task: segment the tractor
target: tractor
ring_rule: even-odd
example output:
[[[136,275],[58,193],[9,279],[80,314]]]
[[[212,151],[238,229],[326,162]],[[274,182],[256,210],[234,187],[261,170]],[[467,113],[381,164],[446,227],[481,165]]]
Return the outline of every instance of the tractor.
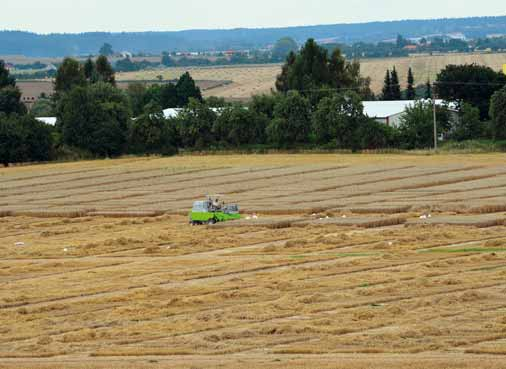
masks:
[[[220,195],[208,196],[205,201],[199,201],[195,202],[189,216],[191,225],[198,225],[207,224],[211,225],[222,222],[241,219],[238,205],[232,204],[227,205],[222,201],[220,201]]]

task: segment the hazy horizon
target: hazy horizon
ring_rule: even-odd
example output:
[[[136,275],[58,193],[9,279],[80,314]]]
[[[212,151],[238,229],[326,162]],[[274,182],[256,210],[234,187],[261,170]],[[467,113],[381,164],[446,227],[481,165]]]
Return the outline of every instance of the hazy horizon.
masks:
[[[2,30],[16,30],[33,32],[42,34],[53,33],[118,32],[173,31],[200,29],[268,28],[330,24],[404,20],[471,17],[478,16],[497,16],[506,15],[506,7],[501,1],[493,0],[479,2],[467,0],[442,2],[434,0],[425,0],[423,8],[414,11],[412,6],[401,0],[382,1],[364,0],[345,7],[336,1],[324,0],[309,2],[302,0],[257,0],[253,2],[243,2],[239,5],[229,0],[216,0],[211,3],[200,0],[190,0],[174,5],[175,1],[145,0],[140,4],[130,4],[117,0],[110,0],[106,3],[100,0],[92,0],[71,2],[63,0],[47,0],[43,2],[28,0],[21,2],[13,0],[4,0],[4,10],[0,15],[0,26]]]

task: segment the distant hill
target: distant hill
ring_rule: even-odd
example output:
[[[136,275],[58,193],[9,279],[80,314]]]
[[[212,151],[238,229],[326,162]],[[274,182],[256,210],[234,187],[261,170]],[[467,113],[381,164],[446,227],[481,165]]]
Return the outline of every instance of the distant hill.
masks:
[[[107,33],[100,32],[76,34],[55,34],[43,35],[19,31],[0,31],[0,55],[22,55],[34,57],[52,57],[96,54],[104,42],[110,43],[116,51],[159,53],[163,51],[197,51],[262,48],[272,44],[281,37],[289,36],[301,43],[311,37],[316,39],[342,43],[363,42],[376,42],[395,38],[399,34],[408,37],[418,37],[430,35],[446,35],[459,32],[469,38],[485,37],[494,34],[506,34],[506,16],[498,17],[481,17],[450,19],[418,20],[406,20],[400,21],[326,25],[280,28],[213,30],[191,30],[175,32]]]

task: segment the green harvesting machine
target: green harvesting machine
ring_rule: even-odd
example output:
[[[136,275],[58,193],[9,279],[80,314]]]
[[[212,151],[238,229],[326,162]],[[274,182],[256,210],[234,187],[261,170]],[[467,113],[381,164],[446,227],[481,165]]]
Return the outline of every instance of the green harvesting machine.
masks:
[[[220,195],[208,196],[207,200],[195,202],[189,216],[191,225],[214,224],[228,221],[241,219],[238,205],[232,204],[227,205],[222,201],[220,201]]]

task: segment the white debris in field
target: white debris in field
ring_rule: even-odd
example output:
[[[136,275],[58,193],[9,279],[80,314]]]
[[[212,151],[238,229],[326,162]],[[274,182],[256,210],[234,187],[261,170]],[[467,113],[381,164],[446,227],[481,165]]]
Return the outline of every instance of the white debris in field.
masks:
[[[388,242],[389,247],[390,246],[393,246],[393,242]]]
[[[310,216],[316,217],[317,215],[318,214],[314,213]]]
[[[254,219],[258,219],[258,216],[256,214],[251,217]]]
[[[20,247],[25,246],[25,243],[23,242],[16,242],[15,245],[16,246]]]
[[[348,217],[345,215],[343,215],[342,218],[345,219]]]
[[[329,215],[328,217],[327,215],[325,219],[330,219]]]
[[[248,216],[247,215],[246,220],[251,220],[251,218],[252,217]]]
[[[419,219],[422,219],[423,220],[428,218],[427,215],[423,215],[419,217],[421,218]]]
[[[66,254],[69,250],[68,248],[64,248],[63,250]]]
[[[429,213],[428,218],[432,218],[432,215],[430,214]]]

